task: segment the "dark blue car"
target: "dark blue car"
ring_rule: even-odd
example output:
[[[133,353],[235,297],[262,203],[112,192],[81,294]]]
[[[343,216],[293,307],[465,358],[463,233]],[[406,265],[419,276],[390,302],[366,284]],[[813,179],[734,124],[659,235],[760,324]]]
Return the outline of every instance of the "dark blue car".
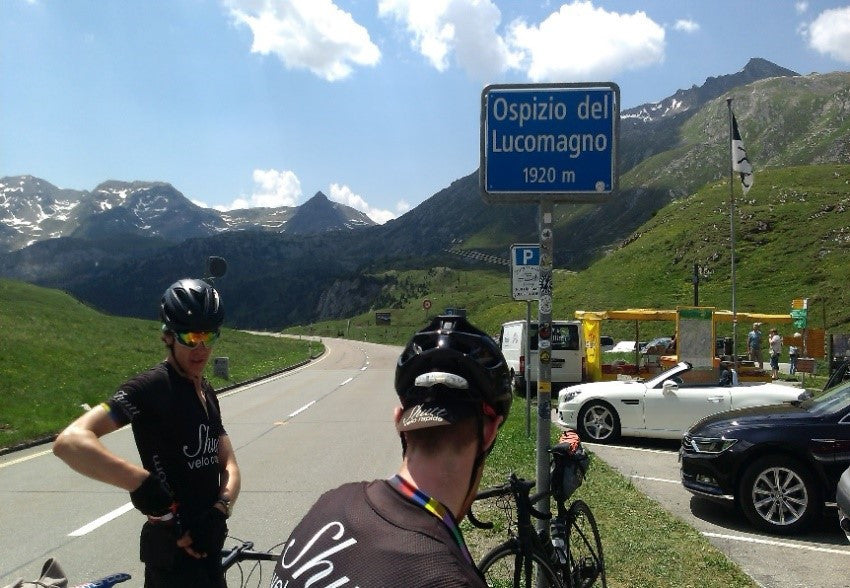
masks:
[[[850,381],[840,383],[815,399],[789,404],[758,407],[721,413],[699,420],[684,435],[680,452],[682,484],[693,494],[714,498],[732,497],[750,521],[761,530],[781,534],[793,534],[803,530],[820,515],[825,502],[835,500],[839,478],[850,465]]]

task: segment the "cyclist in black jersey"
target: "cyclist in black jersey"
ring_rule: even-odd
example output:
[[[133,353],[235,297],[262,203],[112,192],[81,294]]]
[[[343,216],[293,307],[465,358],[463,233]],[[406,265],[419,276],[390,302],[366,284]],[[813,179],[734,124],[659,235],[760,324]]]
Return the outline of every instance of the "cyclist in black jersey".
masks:
[[[467,512],[475,496],[486,456],[494,445],[500,425],[508,415],[512,399],[508,371],[500,350],[492,339],[460,316],[440,316],[412,337],[399,358],[394,383],[401,405],[395,409],[394,421],[402,441],[402,462],[397,474],[390,479],[346,484],[324,494],[296,527],[285,544],[270,584],[271,588],[300,588],[308,586],[356,586],[361,588],[408,587],[482,587],[487,586],[473,562],[458,524]]]
[[[160,300],[161,336],[169,354],[163,362],[125,382],[108,401],[92,409],[68,426],[57,438],[53,447],[54,453],[78,472],[129,491],[133,505],[148,517],[141,530],[140,556],[145,565],[145,587],[207,587],[226,586],[220,564],[220,551],[227,534],[226,520],[240,491],[240,474],[231,442],[223,426],[217,397],[203,373],[224,318],[224,311],[217,291],[204,280],[184,279],[171,284]],[[121,459],[105,447],[99,438],[127,424],[131,424],[142,466]]]

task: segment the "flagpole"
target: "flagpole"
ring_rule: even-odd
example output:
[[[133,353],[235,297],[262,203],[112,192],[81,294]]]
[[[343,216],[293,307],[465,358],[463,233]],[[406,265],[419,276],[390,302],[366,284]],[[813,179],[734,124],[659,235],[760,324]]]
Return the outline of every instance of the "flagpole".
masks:
[[[732,98],[727,98],[727,104],[729,124],[729,179],[730,201],[730,233],[731,255],[731,295],[732,325],[733,331],[732,335],[733,343],[733,364],[735,372],[738,373],[737,334],[736,288],[735,257],[735,224],[734,220],[735,216],[734,181],[733,159],[731,156],[732,151],[733,133],[732,110],[731,108]]]

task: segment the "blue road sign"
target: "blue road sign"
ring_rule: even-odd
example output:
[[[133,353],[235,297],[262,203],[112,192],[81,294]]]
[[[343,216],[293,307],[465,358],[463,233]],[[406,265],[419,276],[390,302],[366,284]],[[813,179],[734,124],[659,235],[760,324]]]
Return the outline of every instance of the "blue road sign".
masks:
[[[540,262],[540,245],[513,245],[512,249],[514,256],[514,265],[521,266],[530,265],[539,266]]]
[[[534,300],[539,299],[540,244],[513,244],[511,248],[511,291],[513,300]]]
[[[509,84],[488,86],[482,91],[480,184],[483,197],[489,202],[513,202],[536,201],[546,197],[556,202],[592,202],[604,200],[617,188],[617,153],[620,103],[618,85],[611,83],[585,84]]]

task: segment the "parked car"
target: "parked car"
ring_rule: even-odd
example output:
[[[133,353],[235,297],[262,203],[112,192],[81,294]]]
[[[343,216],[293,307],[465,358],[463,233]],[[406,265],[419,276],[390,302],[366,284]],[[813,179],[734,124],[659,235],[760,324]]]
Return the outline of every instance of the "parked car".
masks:
[[[835,498],[839,479],[850,464],[850,382],[844,382],[827,391],[820,397],[797,403],[737,410],[708,417],[694,424],[683,437],[680,453],[682,483],[692,494],[713,498],[733,498],[750,521],[761,530],[781,534],[790,534],[802,531],[821,514],[824,503]]]
[[[844,532],[850,542],[850,466],[844,472],[839,480],[836,492],[836,501],[838,508],[839,525]]]
[[[531,389],[536,389],[539,369],[538,332],[537,322],[533,321],[529,324],[524,320],[505,322],[500,329],[500,347],[507,363],[516,391],[524,393],[526,386],[526,367],[529,367]],[[577,320],[556,320],[551,322],[550,343],[550,353],[551,381],[560,383],[579,382],[583,380],[586,373],[584,341],[581,328],[581,322]],[[530,347],[529,358],[525,353],[525,342],[527,338]]]
[[[651,340],[640,348],[640,353],[646,355],[646,354],[655,355],[665,355],[670,349],[672,342],[672,337],[657,337]]]
[[[612,348],[607,350],[603,349],[603,351],[607,351],[613,353],[633,353],[637,349],[641,349],[639,348],[647,343],[642,341],[640,342],[624,340],[618,342],[614,344]]]
[[[801,401],[810,395],[802,389],[780,384],[756,382],[722,386],[719,382],[699,383],[688,381],[687,373],[693,369],[689,362],[681,362],[649,380],[607,381],[579,384],[564,388],[558,392],[558,426],[576,429],[584,440],[602,443],[612,442],[622,435],[627,436],[679,439],[696,420],[714,413],[736,408]]]

